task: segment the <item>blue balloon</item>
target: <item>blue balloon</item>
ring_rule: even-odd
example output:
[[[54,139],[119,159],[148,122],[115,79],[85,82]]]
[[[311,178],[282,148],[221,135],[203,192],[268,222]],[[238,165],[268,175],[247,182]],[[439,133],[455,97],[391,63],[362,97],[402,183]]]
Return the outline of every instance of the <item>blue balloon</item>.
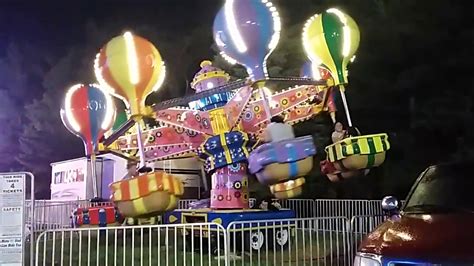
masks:
[[[263,4],[263,0],[227,0],[225,4],[218,13],[214,21],[213,31],[214,39],[220,51],[222,56],[233,63],[238,63],[244,66],[252,80],[264,79],[268,76],[266,66],[266,60],[278,43],[281,26],[280,18],[275,8],[270,1]]]

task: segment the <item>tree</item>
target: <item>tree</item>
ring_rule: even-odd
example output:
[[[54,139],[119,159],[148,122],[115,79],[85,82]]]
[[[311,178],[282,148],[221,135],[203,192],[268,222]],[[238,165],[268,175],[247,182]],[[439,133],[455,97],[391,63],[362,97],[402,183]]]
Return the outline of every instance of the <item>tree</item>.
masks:
[[[4,57],[0,58],[0,89],[0,122],[2,126],[0,130],[0,155],[3,159],[0,163],[0,170],[5,171],[20,170],[21,166],[15,159],[18,155],[20,149],[18,139],[24,120],[24,103],[28,103],[40,96],[42,91],[41,80],[46,68],[50,62],[51,58],[41,47],[37,47],[26,44],[10,41],[7,46],[6,52]]]
[[[51,163],[68,159],[77,158],[83,155],[83,146],[80,139],[70,133],[62,124],[59,113],[63,97],[62,94],[52,90],[47,90],[40,100],[36,100],[32,103],[26,106],[26,115],[28,123],[24,127],[19,140],[21,152],[18,158],[24,169],[33,172],[36,178],[36,192],[39,198],[48,197],[51,178]]]
[[[7,90],[0,90],[0,124],[2,125],[0,128],[0,155],[2,159],[0,162],[0,172],[4,172],[18,170],[19,166],[15,158],[18,153],[19,149],[17,134],[21,129],[21,108],[13,102],[14,100]]]
[[[80,139],[69,132],[63,125],[59,114],[66,90],[75,83],[87,83],[93,81],[91,72],[94,55],[91,51],[91,47],[72,47],[65,56],[59,59],[44,75],[42,82],[42,86],[46,89],[40,99],[36,99],[31,103],[25,106],[25,123],[19,138],[19,142],[20,152],[18,156],[18,160],[25,170],[32,171],[36,178],[36,192],[40,198],[49,197],[49,188],[51,177],[51,163],[68,159],[77,158],[84,155],[84,149]],[[84,60],[88,57],[89,61]]]

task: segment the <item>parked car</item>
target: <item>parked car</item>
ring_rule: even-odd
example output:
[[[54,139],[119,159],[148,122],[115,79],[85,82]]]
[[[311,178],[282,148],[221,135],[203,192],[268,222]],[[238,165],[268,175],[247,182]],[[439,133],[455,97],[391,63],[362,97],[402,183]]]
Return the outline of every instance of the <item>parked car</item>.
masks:
[[[381,206],[390,217],[373,231],[362,241],[353,265],[388,266],[417,265],[470,265],[474,265],[474,162],[459,162],[436,165],[427,168],[418,178],[412,188],[401,211],[399,211],[398,201],[393,197],[385,197]]]

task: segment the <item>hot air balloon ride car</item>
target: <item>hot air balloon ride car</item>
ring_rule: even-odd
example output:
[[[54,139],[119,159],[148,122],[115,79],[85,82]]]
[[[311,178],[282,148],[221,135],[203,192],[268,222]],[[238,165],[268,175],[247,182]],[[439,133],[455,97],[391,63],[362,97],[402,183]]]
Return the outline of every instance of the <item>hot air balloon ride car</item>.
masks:
[[[317,65],[323,64],[329,69],[334,83],[339,89],[345,112],[349,128],[353,128],[352,122],[345,94],[345,87],[348,83],[348,76],[347,65],[353,60],[358,47],[360,39],[360,35],[358,27],[355,21],[348,15],[336,8],[331,8],[322,13],[312,16],[305,24],[302,37],[305,50],[312,63]],[[327,159],[321,164],[323,173],[327,174],[331,181],[339,180],[338,175],[339,177],[348,178],[360,174],[366,174],[365,169],[369,169],[380,165],[384,162],[386,152],[390,147],[387,134],[381,133],[382,134],[364,135],[355,135],[349,136],[325,148]]]
[[[147,40],[130,32],[125,33],[110,40],[99,52],[95,61],[95,71],[96,77],[105,90],[125,103],[131,117],[137,119],[136,126],[136,133],[141,135],[142,117],[152,116],[151,109],[144,104],[148,95],[161,87],[165,77],[165,65],[157,48]],[[127,217],[141,217],[152,216],[177,207],[177,201],[183,193],[183,185],[179,179],[165,172],[155,172],[145,167],[145,154],[143,148],[143,140],[138,137],[137,142],[139,148],[140,166],[143,171],[137,176],[116,182],[110,185],[112,192],[111,198],[115,203],[122,214]],[[118,118],[124,119],[120,115]]]

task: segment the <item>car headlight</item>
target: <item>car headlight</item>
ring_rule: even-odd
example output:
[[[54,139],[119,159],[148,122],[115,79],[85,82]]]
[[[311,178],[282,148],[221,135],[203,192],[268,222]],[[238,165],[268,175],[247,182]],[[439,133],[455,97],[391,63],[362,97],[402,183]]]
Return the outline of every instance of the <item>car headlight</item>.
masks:
[[[381,257],[378,255],[371,254],[367,253],[358,253],[355,258],[354,261],[354,266],[381,266]]]

